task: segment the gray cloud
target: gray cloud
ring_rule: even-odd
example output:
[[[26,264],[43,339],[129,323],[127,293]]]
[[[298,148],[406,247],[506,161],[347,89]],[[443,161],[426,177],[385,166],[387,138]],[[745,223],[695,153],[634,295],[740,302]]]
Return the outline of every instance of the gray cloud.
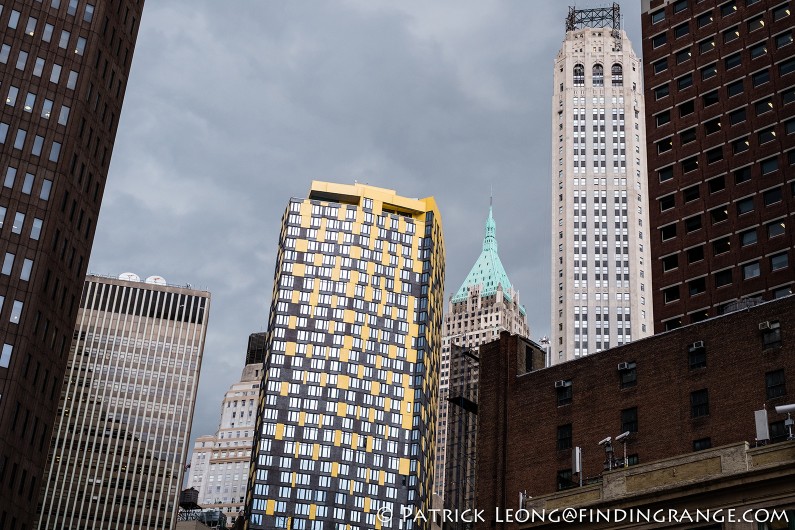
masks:
[[[564,34],[565,3],[536,1],[342,2],[218,2],[210,0],[174,0],[146,5],[90,266],[92,272],[114,274],[129,270],[144,276],[158,273],[172,283],[188,283],[211,291],[213,299],[193,436],[216,430],[220,398],[242,369],[248,333],[265,329],[279,223],[289,196],[304,196],[312,179],[348,182],[356,180],[394,189],[405,196],[435,196],[441,208],[446,241],[448,297],[460,284],[479,253],[491,186],[493,190],[501,258],[526,307],[535,338],[549,332],[549,188],[551,68]],[[639,6],[623,5],[630,36],[639,54]]]

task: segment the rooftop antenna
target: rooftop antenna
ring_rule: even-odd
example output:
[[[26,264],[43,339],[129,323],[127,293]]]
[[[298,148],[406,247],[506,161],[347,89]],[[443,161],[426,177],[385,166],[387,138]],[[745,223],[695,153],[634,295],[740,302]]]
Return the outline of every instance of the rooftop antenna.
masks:
[[[785,421],[785,427],[788,431],[788,435],[787,440],[795,440],[795,435],[793,432],[793,425],[795,425],[795,420],[792,419],[791,415],[795,410],[795,404],[789,404],[785,405],[776,406],[775,409],[776,413],[783,414],[787,414],[787,418]]]

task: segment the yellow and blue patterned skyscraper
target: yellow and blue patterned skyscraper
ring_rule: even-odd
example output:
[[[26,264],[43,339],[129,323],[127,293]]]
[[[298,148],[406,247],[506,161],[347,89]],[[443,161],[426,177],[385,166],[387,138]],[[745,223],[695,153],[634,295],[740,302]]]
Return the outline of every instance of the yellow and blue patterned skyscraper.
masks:
[[[314,181],[307,199],[292,199],[283,217],[268,330],[266,357],[247,498],[247,528],[286,528],[298,530],[423,529],[425,522],[401,521],[400,514],[430,509],[434,464],[434,449],[444,285],[444,249],[440,215],[433,198],[413,199],[398,196],[394,191],[360,184],[346,185]]]

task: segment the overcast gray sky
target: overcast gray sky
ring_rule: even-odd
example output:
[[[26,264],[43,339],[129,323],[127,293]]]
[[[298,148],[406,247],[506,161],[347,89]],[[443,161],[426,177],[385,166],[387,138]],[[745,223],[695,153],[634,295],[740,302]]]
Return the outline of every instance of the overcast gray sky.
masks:
[[[241,374],[248,334],[266,329],[280,218],[290,196],[304,197],[313,179],[351,183],[355,180],[393,189],[408,197],[435,196],[441,210],[447,257],[447,298],[459,287],[480,252],[491,186],[501,258],[526,307],[533,339],[549,333],[549,154],[553,60],[563,40],[568,2],[528,0],[375,1],[371,0],[289,1],[148,0],[145,7],[90,265],[90,272],[116,275],[129,270],[143,277],[156,274],[175,284],[188,284],[211,291],[212,303],[192,438],[216,431],[222,394]],[[624,25],[639,55],[641,49],[638,2],[623,2]],[[591,1],[576,3],[579,8],[607,5]]]

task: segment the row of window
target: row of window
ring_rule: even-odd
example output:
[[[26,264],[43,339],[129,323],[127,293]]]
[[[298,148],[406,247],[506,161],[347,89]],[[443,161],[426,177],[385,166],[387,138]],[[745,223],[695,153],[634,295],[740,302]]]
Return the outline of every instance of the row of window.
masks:
[[[46,151],[46,158],[51,162],[58,162],[60,155],[62,144],[54,140],[49,143],[48,149],[45,150],[45,138],[36,134],[30,146],[30,153],[34,156],[41,157]],[[27,137],[27,131],[21,128],[16,131],[13,142],[14,149],[22,150],[25,149]],[[7,123],[0,122],[0,145],[5,144],[8,136],[9,126]]]

